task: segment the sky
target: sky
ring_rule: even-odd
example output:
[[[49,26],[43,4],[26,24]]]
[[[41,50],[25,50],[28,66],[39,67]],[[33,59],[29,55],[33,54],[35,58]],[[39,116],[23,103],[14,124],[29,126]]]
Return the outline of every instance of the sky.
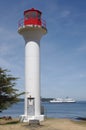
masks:
[[[33,8],[33,7],[41,11],[42,11],[42,18],[46,20],[46,26],[48,31],[46,35],[41,39],[41,44],[40,48],[41,52],[41,96],[44,97],[51,97],[55,98],[60,97],[66,98],[64,97],[71,97],[77,100],[86,100],[86,0],[13,0],[0,0],[0,66],[1,68],[10,70],[12,75],[16,77],[19,77],[16,87],[19,91],[20,92],[24,91],[24,66],[25,42],[23,38],[23,37],[18,34],[18,22],[22,17],[23,19],[23,12],[28,9]]]

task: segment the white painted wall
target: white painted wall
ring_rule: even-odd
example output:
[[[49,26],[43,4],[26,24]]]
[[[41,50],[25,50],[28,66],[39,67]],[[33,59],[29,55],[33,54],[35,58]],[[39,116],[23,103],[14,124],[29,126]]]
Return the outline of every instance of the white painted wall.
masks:
[[[28,99],[29,97],[34,98],[34,114],[32,116],[35,118],[33,119],[38,118],[39,120],[44,117],[40,115],[42,114],[41,113],[40,108],[41,108],[40,103],[40,86],[41,88],[40,83],[40,40],[43,35],[46,34],[46,30],[44,28],[40,27],[34,27],[28,26],[28,27],[26,26],[25,28],[25,26],[21,28],[17,31],[22,35],[23,35],[23,36],[25,40],[25,115],[28,121],[30,119],[28,111],[29,109],[28,103]]]

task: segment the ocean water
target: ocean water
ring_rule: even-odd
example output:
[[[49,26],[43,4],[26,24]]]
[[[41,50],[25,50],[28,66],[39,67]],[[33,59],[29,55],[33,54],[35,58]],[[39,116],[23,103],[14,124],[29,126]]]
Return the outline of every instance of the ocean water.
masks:
[[[83,117],[86,118],[86,102],[82,101],[83,102],[69,103],[57,103],[51,104],[53,103],[48,103],[44,104],[45,108],[45,115],[49,117],[58,118],[68,118],[75,119],[79,117]]]
[[[52,103],[46,102],[42,103],[42,107],[43,105],[44,107],[45,116],[53,118],[68,118],[75,119],[79,117],[83,117],[86,118],[86,101],[79,101],[81,102],[71,103]],[[20,102],[16,104],[15,104],[11,107],[9,109],[5,110],[1,113],[0,112],[0,116],[7,116],[18,117],[23,114],[24,114],[24,102],[22,102],[24,101]]]

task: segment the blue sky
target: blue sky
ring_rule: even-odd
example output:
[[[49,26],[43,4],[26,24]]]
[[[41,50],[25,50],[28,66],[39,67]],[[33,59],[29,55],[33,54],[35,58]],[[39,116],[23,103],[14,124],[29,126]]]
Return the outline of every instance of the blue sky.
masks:
[[[23,11],[29,9],[33,7],[40,10],[43,14],[42,15],[45,20],[46,20],[48,33],[47,34],[47,35],[42,38],[41,43],[41,96],[44,97],[64,97],[68,96],[77,99],[86,100],[86,0],[13,0],[15,1],[9,0],[1,0],[0,3],[0,67],[5,68],[6,68],[11,71],[11,74],[15,76],[20,78],[17,83],[17,87],[20,91],[24,91],[24,48],[25,46],[23,38],[19,35],[17,31],[18,29],[18,23],[19,19],[23,18]]]

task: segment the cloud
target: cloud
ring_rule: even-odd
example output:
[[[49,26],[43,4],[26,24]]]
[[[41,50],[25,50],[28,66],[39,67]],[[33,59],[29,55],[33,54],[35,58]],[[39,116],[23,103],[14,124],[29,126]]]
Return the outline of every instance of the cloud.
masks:
[[[14,74],[12,75],[19,75],[17,76],[21,77],[23,70],[22,72],[22,68],[24,68],[24,62],[23,64],[24,60],[24,56],[23,58],[24,54],[24,49],[22,45],[25,45],[23,44],[20,45],[19,43],[22,43],[20,38],[18,37],[17,36],[17,32],[13,32],[15,31],[13,29],[12,31],[3,27],[0,27],[0,36],[1,34],[0,41],[0,67],[5,68],[9,70]]]
[[[86,52],[86,44],[85,44],[81,45],[81,46],[77,48],[77,52]]]
[[[5,45],[7,44],[1,43],[0,46],[0,54],[3,55],[7,54],[9,51],[9,47],[7,46]]]
[[[5,41],[16,39],[16,35],[14,31],[12,29],[12,31],[3,27],[0,27],[0,44],[2,40]]]
[[[86,74],[80,74],[79,77],[82,78],[86,78]]]
[[[66,17],[70,16],[71,12],[69,10],[65,10],[61,12],[61,18],[68,18]]]
[[[9,63],[10,62],[7,62],[4,58],[0,57],[0,67],[4,67],[5,69],[6,65],[9,69],[11,67]]]

